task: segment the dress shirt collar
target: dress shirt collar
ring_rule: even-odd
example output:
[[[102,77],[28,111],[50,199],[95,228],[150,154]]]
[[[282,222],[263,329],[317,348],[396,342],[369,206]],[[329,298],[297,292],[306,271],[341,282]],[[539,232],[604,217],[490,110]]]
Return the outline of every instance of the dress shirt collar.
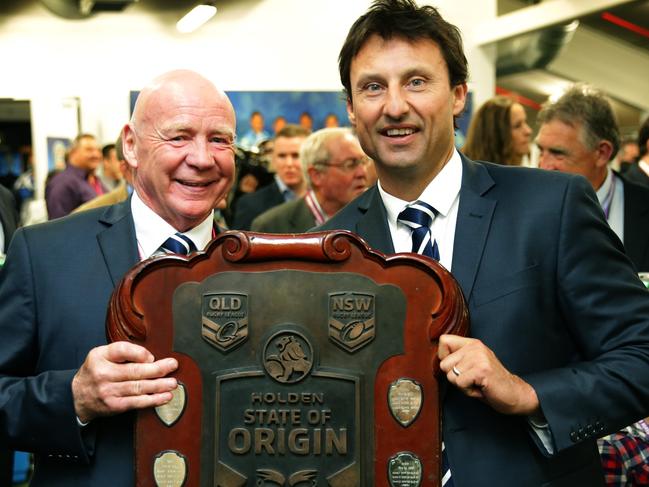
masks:
[[[641,159],[638,163],[639,168],[648,176],[649,176],[649,161],[648,163],[645,159]]]
[[[613,173],[609,168],[605,179],[603,183],[600,187],[596,192],[597,197],[599,202],[603,208],[607,202],[611,197],[611,193],[614,187],[613,184]]]
[[[462,176],[462,166],[461,157],[455,149],[450,159],[435,178],[428,185],[417,200],[421,200],[431,205],[437,210],[439,215],[446,217],[459,194]],[[379,180],[378,187],[382,199],[386,209],[389,225],[396,227],[399,213],[404,210],[406,206],[413,202],[402,200],[387,193],[382,187]]]
[[[165,241],[166,239],[177,231],[143,202],[139,197],[137,191],[134,191],[131,200],[131,207],[134,223],[139,252],[142,259],[147,258],[154,254]],[[199,250],[203,250],[212,239],[213,235],[213,210],[206,219],[195,227],[183,233],[191,239]]]

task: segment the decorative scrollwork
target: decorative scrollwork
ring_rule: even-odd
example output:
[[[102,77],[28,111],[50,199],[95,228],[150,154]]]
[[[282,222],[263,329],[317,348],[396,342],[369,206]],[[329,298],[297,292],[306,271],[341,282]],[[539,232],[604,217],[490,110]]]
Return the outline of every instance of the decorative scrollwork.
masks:
[[[250,242],[247,236],[244,232],[227,232],[224,237],[224,241],[222,247],[223,257],[230,262],[237,262],[243,260],[248,254],[250,250]]]
[[[351,254],[351,242],[350,238],[346,233],[336,232],[337,233],[332,233],[325,236],[322,243],[323,247],[323,252],[330,260],[339,262],[348,259]]]

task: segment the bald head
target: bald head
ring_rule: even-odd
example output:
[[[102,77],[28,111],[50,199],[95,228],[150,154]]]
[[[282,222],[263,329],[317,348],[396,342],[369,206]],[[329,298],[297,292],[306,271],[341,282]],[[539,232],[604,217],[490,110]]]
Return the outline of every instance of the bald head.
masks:
[[[144,203],[177,230],[185,231],[197,225],[210,216],[218,201],[226,195],[231,185],[234,173],[234,156],[235,114],[232,105],[224,92],[216,88],[212,82],[194,71],[176,70],[164,74],[156,78],[141,91],[130,122],[124,128],[124,153],[127,161],[134,171],[133,184],[137,194]]]
[[[142,89],[136,101],[130,124],[137,126],[150,120],[156,112],[155,108],[162,100],[173,103],[191,103],[191,94],[195,94],[195,101],[199,102],[209,96],[213,98],[215,102],[221,103],[231,113],[233,125],[235,121],[235,114],[233,106],[224,92],[216,87],[212,82],[198,73],[190,70],[173,70],[158,76]]]

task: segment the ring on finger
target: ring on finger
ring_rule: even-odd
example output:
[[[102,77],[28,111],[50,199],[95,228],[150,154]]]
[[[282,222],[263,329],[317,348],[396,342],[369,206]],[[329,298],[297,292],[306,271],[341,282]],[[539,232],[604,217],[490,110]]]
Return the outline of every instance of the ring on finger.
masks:
[[[452,371],[456,376],[460,376],[461,372],[456,366],[454,366],[452,367]]]

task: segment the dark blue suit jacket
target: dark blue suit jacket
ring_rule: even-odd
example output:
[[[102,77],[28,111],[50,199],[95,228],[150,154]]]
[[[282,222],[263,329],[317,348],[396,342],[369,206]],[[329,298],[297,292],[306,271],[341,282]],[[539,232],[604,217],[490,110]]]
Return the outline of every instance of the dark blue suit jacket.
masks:
[[[649,187],[642,186],[626,179],[625,176],[622,176],[624,191],[624,244],[627,254],[635,265],[638,271],[649,272]]]
[[[19,229],[15,234],[9,250],[5,267],[0,273],[0,394],[0,428],[7,433],[12,449],[35,452],[36,470],[31,486],[100,487],[133,485],[132,413],[96,420],[82,430],[77,424],[71,391],[71,381],[90,349],[106,343],[105,322],[107,306],[113,287],[139,259],[129,200],[121,204],[90,211],[40,225]]]
[[[252,222],[258,215],[272,208],[285,202],[285,200],[276,182],[275,181],[252,193],[243,196],[238,200],[234,209],[234,218],[230,228],[240,230],[249,230]]]
[[[554,440],[554,455],[547,454],[525,418],[499,414],[479,400],[466,397],[454,387],[448,387],[443,401],[443,433],[456,487],[589,486],[604,485],[595,439],[649,414],[649,295],[637,278],[620,242],[609,228],[590,185],[584,178],[559,173],[474,162],[463,157],[463,172],[451,271],[459,283],[467,300],[471,321],[470,335],[483,341],[510,371],[522,377],[535,388]],[[382,201],[375,186],[347,206],[320,229],[348,229],[360,235],[373,247],[386,253],[394,252]]]

